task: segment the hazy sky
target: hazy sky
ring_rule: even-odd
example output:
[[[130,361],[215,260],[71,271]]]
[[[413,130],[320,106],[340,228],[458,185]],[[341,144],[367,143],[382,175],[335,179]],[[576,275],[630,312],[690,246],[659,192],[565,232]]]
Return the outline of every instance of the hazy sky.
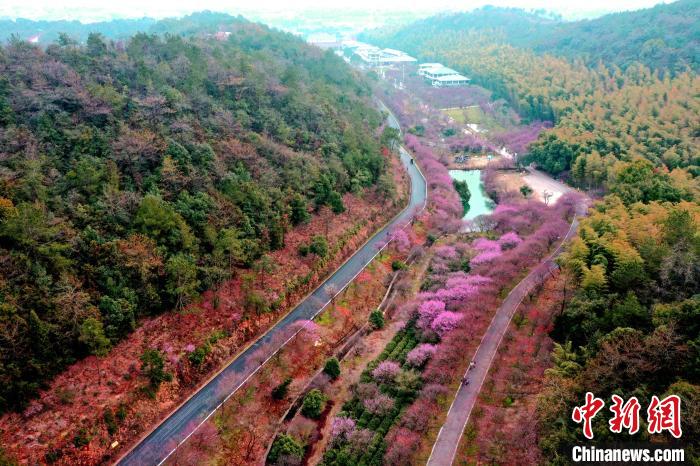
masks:
[[[369,10],[388,9],[392,10],[405,8],[423,11],[458,10],[468,10],[487,4],[528,8],[541,8],[557,11],[567,18],[576,18],[609,12],[649,7],[662,2],[662,0],[579,0],[573,1],[537,0],[360,0],[183,0],[0,0],[0,17],[42,19],[76,19],[87,22],[118,17],[130,18],[147,16],[156,18],[178,16],[205,9],[230,13],[255,10],[268,12],[272,14],[310,8],[331,9],[365,9]]]

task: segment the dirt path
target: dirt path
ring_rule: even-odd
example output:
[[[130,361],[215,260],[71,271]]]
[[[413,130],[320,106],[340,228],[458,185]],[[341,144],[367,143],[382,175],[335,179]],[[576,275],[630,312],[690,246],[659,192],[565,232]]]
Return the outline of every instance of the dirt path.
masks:
[[[544,173],[528,167],[528,174],[523,176],[523,180],[531,187],[538,198],[544,200],[543,192],[551,193],[550,204],[556,203],[556,202],[563,194],[572,190],[572,188],[563,183],[552,178]]]

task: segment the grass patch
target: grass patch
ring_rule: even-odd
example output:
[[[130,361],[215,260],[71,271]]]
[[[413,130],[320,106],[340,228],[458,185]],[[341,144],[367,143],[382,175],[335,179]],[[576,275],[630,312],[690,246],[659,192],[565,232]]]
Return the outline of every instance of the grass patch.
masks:
[[[330,308],[325,309],[315,320],[318,325],[325,327],[330,327],[335,320],[333,316]]]

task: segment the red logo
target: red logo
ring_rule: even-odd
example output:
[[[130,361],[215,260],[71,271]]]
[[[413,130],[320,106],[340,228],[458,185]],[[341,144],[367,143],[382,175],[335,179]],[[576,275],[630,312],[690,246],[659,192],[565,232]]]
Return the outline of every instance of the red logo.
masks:
[[[657,434],[667,431],[676,438],[682,437],[680,406],[682,400],[676,395],[670,395],[661,400],[654,394],[647,410],[648,433]],[[614,415],[608,422],[611,433],[622,433],[623,429],[627,430],[630,435],[636,434],[640,429],[639,416],[641,405],[635,396],[626,401],[618,395],[612,395],[613,404],[609,408]],[[572,413],[572,420],[577,423],[583,423],[583,433],[586,438],[593,439],[592,420],[605,405],[604,401],[587,391],[584,405],[575,407]]]
[[[639,429],[639,413],[641,406],[636,397],[631,397],[625,404],[623,399],[617,395],[612,395],[613,404],[610,408],[614,415],[609,421],[610,431],[614,433],[621,433],[623,428],[628,429],[628,433],[632,435],[637,433]]]
[[[598,412],[602,409],[605,404],[603,400],[594,396],[591,392],[586,392],[586,403],[580,407],[575,407],[572,414],[572,418],[574,422],[579,423],[583,422],[583,432],[585,437],[589,439],[593,439],[592,424],[592,420]]]
[[[681,399],[676,395],[670,395],[660,401],[657,396],[653,396],[650,404],[647,410],[647,419],[649,424],[648,433],[660,433],[667,429],[675,438],[680,438],[682,434],[680,423],[680,407]]]

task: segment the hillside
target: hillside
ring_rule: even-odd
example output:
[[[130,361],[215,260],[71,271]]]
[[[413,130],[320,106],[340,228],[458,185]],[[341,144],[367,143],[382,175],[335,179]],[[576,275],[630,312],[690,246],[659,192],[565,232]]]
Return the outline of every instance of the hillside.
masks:
[[[418,21],[405,28],[374,31],[366,35],[365,39],[373,40],[388,46],[400,47],[415,54],[424,41],[437,33],[478,32],[488,36],[491,41],[573,59],[582,60],[589,65],[596,66],[599,61],[625,69],[637,61],[655,70],[670,70],[677,73],[689,68],[697,71],[700,67],[700,25],[697,20],[700,15],[700,0],[680,0],[673,3],[658,5],[654,8],[606,15],[597,19],[566,22],[543,17],[536,14],[513,8],[484,7],[469,13],[445,14]]]
[[[694,408],[700,398],[700,334],[698,326],[700,282],[700,157],[700,79],[697,74],[699,53],[697,21],[699,1],[683,1],[636,12],[615,14],[588,22],[560,23],[512,10],[481,10],[472,14],[434,17],[397,31],[370,34],[367,38],[375,43],[408,51],[426,62],[439,61],[462,72],[510,103],[523,117],[553,121],[554,127],[542,132],[522,160],[563,178],[597,198],[562,260],[559,291],[540,295],[555,302],[546,331],[554,348],[530,353],[539,359],[541,374],[523,377],[523,354],[536,343],[531,332],[520,347],[502,353],[518,360],[497,366],[503,373],[517,366],[518,377],[489,380],[480,393],[482,403],[491,403],[484,415],[467,427],[466,444],[457,461],[500,464],[571,463],[572,446],[588,443],[597,446],[633,439],[610,433],[608,408],[593,421],[594,440],[585,439],[580,425],[572,421],[572,412],[590,391],[607,403],[614,394],[626,400],[635,395],[644,409],[652,396],[677,395],[682,400],[683,444],[687,461],[698,462],[700,424]],[[667,433],[659,434],[642,426],[634,441],[666,444],[673,438]],[[503,392],[494,394],[489,384],[504,384]],[[513,388],[525,380],[531,385],[526,391]],[[518,448],[529,460],[513,460]],[[524,319],[512,326],[519,329]]]
[[[437,16],[388,35],[377,34],[368,38],[380,44],[406,50],[426,61],[440,61],[465,73],[476,83],[492,90],[496,96],[507,99],[521,115],[534,119],[554,121],[556,127],[544,133],[531,147],[528,159],[553,174],[569,173],[571,182],[582,187],[618,192],[627,202],[663,200],[697,199],[700,162],[697,157],[700,146],[700,109],[696,97],[700,82],[695,72],[687,71],[664,77],[639,63],[630,65],[624,70],[605,62],[589,67],[579,60],[573,62],[550,54],[539,55],[532,50],[507,44],[481,28],[462,29],[460,25],[474,24],[469,13],[459,21],[453,16],[451,28],[446,23],[446,17]],[[511,10],[495,10],[495,24],[507,24],[513,29],[513,18],[525,15]],[[548,21],[527,14],[526,30],[530,26],[540,32]],[[691,29],[682,33],[687,45],[695,40]],[[473,14],[494,18],[489,8]],[[658,170],[652,182],[651,172]],[[664,11],[659,7],[649,11]]]
[[[228,14],[203,11],[180,18],[169,18],[158,20],[146,17],[139,19],[116,19],[108,21],[85,23],[75,20],[70,21],[66,20],[49,21],[45,20],[33,20],[21,18],[14,20],[4,19],[0,21],[0,41],[4,42],[15,39],[28,40],[34,37],[40,45],[46,46],[61,40],[71,40],[84,45],[90,34],[97,33],[108,39],[125,41],[138,33],[157,34],[190,35],[212,33],[225,29],[233,23],[243,21],[242,16],[235,17]]]
[[[526,42],[513,44],[530,47],[539,52],[550,53],[572,59],[582,58],[590,65],[595,65],[599,61],[625,68],[637,61],[655,70],[670,70],[677,73],[689,68],[696,71],[700,69],[700,24],[697,20],[700,16],[700,0],[680,0],[669,4],[661,4],[650,9],[606,15],[600,18],[561,24],[549,33],[533,39],[530,43]]]
[[[391,199],[394,182],[387,175],[376,132],[381,116],[368,105],[369,88],[337,57],[306,45],[300,39],[230,16],[226,28],[233,33],[224,41],[138,34],[126,43],[110,43],[92,33],[83,47],[66,38],[44,50],[16,39],[0,50],[0,377],[0,411],[22,409],[39,388],[62,369],[89,354],[102,355],[134,329],[140,318],[172,309],[180,310],[200,293],[228,279],[237,268],[269,271],[275,267],[267,253],[284,248],[286,235],[322,212],[326,219],[345,211],[344,196],[377,193],[381,199]],[[285,299],[283,287],[276,302],[248,293],[246,306],[264,314]],[[314,250],[320,258],[326,250],[319,243]]]

